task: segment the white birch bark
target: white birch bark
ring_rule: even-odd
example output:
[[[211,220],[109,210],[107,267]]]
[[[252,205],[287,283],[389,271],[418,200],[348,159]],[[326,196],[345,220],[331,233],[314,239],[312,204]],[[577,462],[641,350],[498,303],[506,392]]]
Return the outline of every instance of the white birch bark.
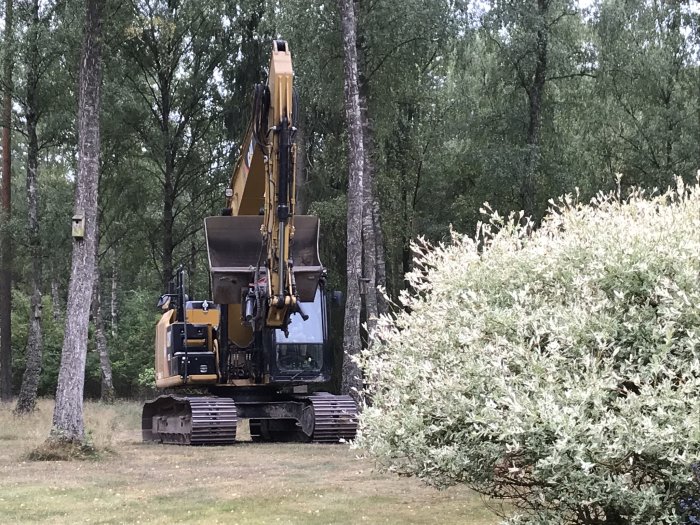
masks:
[[[341,389],[343,393],[351,395],[357,399],[362,388],[361,372],[354,360],[361,350],[360,324],[361,298],[360,293],[360,279],[362,275],[362,213],[364,156],[358,80],[356,40],[356,23],[353,0],[339,0],[344,57],[344,75],[345,109],[349,140],[348,151],[347,232],[347,287],[344,326],[344,351]]]

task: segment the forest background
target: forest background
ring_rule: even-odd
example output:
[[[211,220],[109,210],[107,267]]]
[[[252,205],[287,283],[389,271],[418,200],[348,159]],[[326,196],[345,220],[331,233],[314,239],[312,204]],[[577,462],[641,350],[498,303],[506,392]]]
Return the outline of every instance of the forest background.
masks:
[[[473,233],[484,202],[503,213],[523,209],[537,218],[545,212],[549,197],[575,192],[585,202],[597,191],[634,186],[666,188],[676,176],[693,181],[700,167],[700,7],[691,0],[512,0],[360,0],[355,2],[360,89],[366,104],[377,213],[382,235],[380,255],[386,262],[386,291],[392,297],[405,287],[403,277],[412,265],[411,241],[421,235],[434,242],[449,239],[450,228]],[[321,259],[328,268],[331,289],[345,290],[346,260],[347,131],[343,106],[343,50],[336,2],[241,0],[107,0],[103,13],[102,155],[99,206],[99,265],[85,387],[86,395],[99,398],[106,388],[99,357],[109,356],[115,395],[132,398],[146,394],[152,379],[155,303],[178,264],[188,269],[191,298],[208,296],[208,275],[202,218],[220,212],[230,175],[247,124],[253,85],[264,77],[273,38],[289,40],[301,103],[298,177],[301,210],[321,217]],[[12,394],[20,391],[30,324],[39,322],[44,337],[39,395],[54,395],[59,367],[70,262],[73,182],[76,168],[76,89],[83,19],[82,3],[74,0],[16,0],[12,34],[5,31],[6,10],[1,12],[3,72],[11,61],[14,82],[0,81],[3,93],[12,93],[12,215],[0,227],[12,246]],[[333,310],[338,354],[342,345],[342,308]]]

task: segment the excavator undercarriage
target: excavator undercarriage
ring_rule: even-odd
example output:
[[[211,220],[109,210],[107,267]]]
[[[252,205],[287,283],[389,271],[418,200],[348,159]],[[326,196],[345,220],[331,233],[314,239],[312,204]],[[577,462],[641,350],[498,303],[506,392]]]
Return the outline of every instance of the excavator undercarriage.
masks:
[[[355,402],[350,397],[323,393],[307,396],[290,396],[273,401],[261,401],[259,393],[247,401],[245,396],[238,396],[242,400],[237,402],[230,398],[215,396],[162,396],[144,406],[142,422],[143,440],[171,444],[200,445],[220,445],[233,444],[236,440],[236,432],[239,419],[249,419],[251,441],[266,441],[336,443],[346,442],[354,438],[357,427],[357,410]]]

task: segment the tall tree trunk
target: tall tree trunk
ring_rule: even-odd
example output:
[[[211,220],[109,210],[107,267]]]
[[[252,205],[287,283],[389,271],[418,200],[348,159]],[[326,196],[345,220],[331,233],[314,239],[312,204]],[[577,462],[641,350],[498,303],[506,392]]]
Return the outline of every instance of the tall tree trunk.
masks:
[[[527,147],[525,167],[525,172],[521,183],[520,194],[520,204],[526,216],[534,216],[536,195],[536,176],[539,169],[540,159],[540,145],[542,110],[542,102],[544,95],[547,69],[548,51],[548,32],[546,17],[550,0],[537,0],[538,13],[541,24],[537,31],[536,41],[537,45],[535,70],[532,85],[529,92],[529,120],[526,143]]]
[[[403,276],[411,271],[413,256],[411,248],[411,242],[413,238],[411,224],[412,224],[411,213],[409,210],[409,205],[408,190],[404,184],[401,190],[401,198],[403,219],[402,246],[402,263],[401,276]]]
[[[377,252],[373,203],[374,199],[374,168],[372,156],[371,138],[367,104],[367,98],[363,93],[361,84],[360,89],[360,105],[363,136],[363,184],[362,207],[362,235],[363,257],[363,279],[366,286],[364,298],[368,340],[375,328],[378,315],[376,276]]]
[[[671,62],[673,67],[668,71],[668,75],[666,79],[666,88],[661,92],[665,110],[664,114],[666,121],[665,154],[665,161],[664,172],[657,182],[659,189],[673,183],[674,174],[673,161],[673,152],[676,139],[676,126],[672,113],[672,103],[674,99],[674,92],[683,68],[683,43],[685,39],[680,30],[681,22],[680,4],[671,3],[668,15],[668,31],[671,45],[676,44]]]
[[[674,124],[672,119],[670,116],[670,99],[666,105],[666,129],[665,152],[665,163],[663,176],[658,179],[657,183],[659,188],[663,188],[667,185],[672,183],[674,177],[673,160]]]
[[[11,217],[11,129],[14,55],[13,44],[13,0],[5,0],[5,50],[3,56],[3,94],[1,123],[2,127],[2,182],[0,189],[0,400],[9,401],[12,396],[12,358],[11,335],[11,300],[13,247],[9,225]]]
[[[173,231],[175,218],[174,211],[176,191],[174,180],[175,162],[170,131],[170,114],[171,110],[170,87],[167,74],[163,72],[159,75],[161,90],[161,130],[164,155],[163,216],[162,260],[163,278],[163,289],[167,291],[169,282],[173,276],[173,262],[174,240]]]
[[[197,259],[197,247],[192,239],[190,246],[190,254],[188,268],[188,291],[189,297],[193,300],[198,297],[198,291],[196,287],[196,281],[194,277],[197,271],[196,267]]]
[[[96,257],[94,268],[94,278],[92,302],[92,314],[95,327],[95,340],[100,362],[101,376],[101,392],[100,397],[101,401],[110,403],[114,401],[114,391],[112,375],[112,370],[107,341],[104,322],[102,315],[101,298],[100,275],[99,262],[97,259],[97,254],[99,250],[99,232],[95,243]]]
[[[166,163],[165,183],[163,191],[163,228],[162,251],[162,257],[161,262],[162,266],[163,290],[167,290],[169,281],[173,278],[173,256],[174,244],[173,237],[174,215],[174,192],[172,180],[173,175],[171,170],[169,170]]]
[[[305,191],[307,179],[306,180],[307,172],[306,168],[307,154],[305,136],[302,129],[298,129],[295,135],[296,150],[295,175],[295,198],[296,202],[295,207],[295,214],[305,214],[307,209]]]
[[[100,361],[101,377],[101,388],[100,401],[109,403],[113,402],[115,398],[115,394],[109,348],[106,337],[104,321],[102,316],[101,301],[99,292],[94,304],[93,316],[95,324],[95,329],[96,345]],[[99,282],[95,282],[95,286],[99,286]]]
[[[378,196],[375,191],[374,199],[372,203],[374,225],[376,256],[375,255],[376,266],[375,277],[377,286],[386,291],[387,284],[386,269],[386,253],[384,245],[384,240],[381,222],[381,214]],[[388,313],[388,307],[387,302],[384,296],[385,291],[377,294],[377,309],[379,316]],[[375,181],[375,189],[376,187],[376,179]]]
[[[61,308],[62,308],[58,281],[54,277],[51,280],[51,289],[52,313],[52,317],[55,322],[58,322],[61,318]]]
[[[41,322],[42,318],[42,266],[38,211],[39,207],[38,186],[38,139],[37,135],[38,113],[38,100],[37,95],[39,50],[38,45],[39,23],[39,0],[31,0],[31,23],[28,33],[27,65],[26,126],[28,142],[27,147],[27,179],[26,183],[28,214],[28,237],[30,249],[31,263],[30,288],[31,286],[30,313],[26,353],[26,364],[15,413],[20,414],[29,413],[34,410],[41,367],[43,346],[43,342]]]
[[[363,177],[363,222],[362,226],[363,238],[363,276],[367,285],[365,300],[365,310],[368,336],[374,331],[378,315],[379,301],[383,299],[382,294],[377,291],[377,275],[378,257],[382,256],[382,250],[378,249],[377,229],[379,217],[375,216],[376,186],[374,160],[373,134],[368,113],[369,85],[368,80],[364,74],[367,68],[364,49],[360,42],[362,38],[358,35],[357,47],[358,65],[358,88],[363,138],[363,164],[364,168]],[[356,7],[360,6],[358,1]]]
[[[80,65],[78,113],[78,166],[76,179],[74,208],[76,213],[85,213],[85,234],[83,239],[74,239],[73,245],[72,265],[66,313],[66,324],[53,420],[52,437],[58,441],[84,443],[83,401],[84,379],[90,308],[94,277],[95,249],[97,230],[97,204],[100,155],[100,97],[101,85],[100,40],[102,0],[85,0],[86,14],[83,46]]]
[[[117,328],[118,302],[117,298],[118,280],[117,261],[116,248],[114,248],[112,252],[112,266],[111,287],[110,310],[110,318],[111,322],[110,331],[113,338],[117,336]]]
[[[360,322],[361,298],[359,289],[362,270],[362,228],[363,172],[364,162],[363,143],[359,96],[356,42],[356,23],[353,0],[339,0],[344,56],[344,75],[345,111],[349,138],[348,151],[347,232],[347,288],[344,325],[344,350],[342,386],[342,392],[358,398],[362,387],[361,371],[354,359],[361,351]]]

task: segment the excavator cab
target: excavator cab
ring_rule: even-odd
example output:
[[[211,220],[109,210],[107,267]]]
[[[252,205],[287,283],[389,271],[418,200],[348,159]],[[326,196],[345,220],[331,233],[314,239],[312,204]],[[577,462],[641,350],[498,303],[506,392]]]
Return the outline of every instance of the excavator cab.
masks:
[[[281,383],[286,382],[325,382],[331,379],[332,365],[331,367],[332,353],[328,340],[328,314],[326,293],[320,285],[316,290],[313,301],[302,302],[302,308],[307,317],[305,321],[299,313],[291,315],[287,333],[279,329],[273,331],[274,356],[270,369],[272,381]]]

